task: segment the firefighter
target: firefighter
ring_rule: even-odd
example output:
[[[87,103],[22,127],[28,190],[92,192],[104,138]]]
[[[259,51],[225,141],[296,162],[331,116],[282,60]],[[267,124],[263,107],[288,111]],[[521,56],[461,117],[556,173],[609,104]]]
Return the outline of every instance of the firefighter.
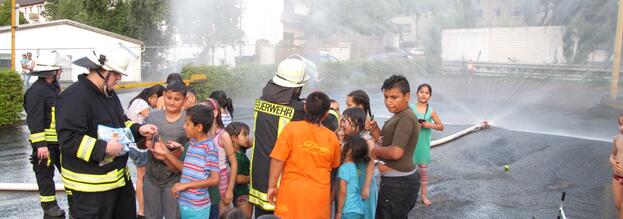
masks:
[[[60,217],[65,215],[65,211],[60,208],[56,200],[56,193],[54,179],[53,181],[55,167],[61,172],[60,159],[60,154],[55,127],[55,110],[56,100],[60,92],[60,87],[58,80],[62,72],[61,65],[63,57],[55,51],[50,53],[42,54],[37,64],[29,74],[38,78],[25,93],[23,106],[27,115],[26,119],[27,125],[31,133],[29,139],[31,143],[33,150],[30,160],[33,166],[39,191],[41,206],[45,215],[56,217]],[[68,201],[71,206],[71,191],[66,191]]]
[[[106,126],[112,128],[128,128],[136,140],[146,137],[150,138],[157,132],[157,128],[151,124],[142,125],[132,122],[125,115],[120,101],[113,88],[127,73],[128,66],[135,56],[124,45],[119,45],[109,52],[98,56],[94,53],[75,61],[74,64],[87,68],[89,73],[78,76],[78,80],[62,92],[57,102],[57,129],[59,142],[61,146],[62,170],[62,178],[65,185],[73,191],[73,204],[71,213],[74,218],[136,218],[135,193],[127,165],[128,155],[119,140],[119,135],[105,140],[98,136],[98,126]]]
[[[267,199],[269,168],[271,159],[270,154],[275,144],[277,137],[283,128],[288,122],[293,121],[303,120],[304,116],[304,104],[300,97],[302,89],[310,75],[316,74],[316,67],[313,63],[299,55],[292,55],[280,63],[274,76],[266,85],[263,89],[262,96],[256,100],[254,108],[255,137],[253,142],[254,148],[252,157],[249,201],[255,205],[254,209],[256,217],[267,214],[272,214],[275,208]]]

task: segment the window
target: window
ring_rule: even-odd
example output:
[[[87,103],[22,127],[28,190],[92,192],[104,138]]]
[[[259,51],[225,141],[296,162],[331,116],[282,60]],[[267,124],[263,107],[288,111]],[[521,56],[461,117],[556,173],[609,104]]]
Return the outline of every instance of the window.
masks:
[[[288,32],[284,32],[283,35],[283,40],[286,44],[291,45],[295,44],[294,43],[295,34],[293,33]]]
[[[522,11],[520,7],[513,7],[511,12],[511,16],[518,17],[522,16]]]
[[[483,17],[483,10],[481,9],[477,9],[475,13],[476,17],[481,18]]]
[[[408,34],[412,33],[411,26],[411,24],[403,24],[399,27],[401,27],[401,32],[407,34]]]
[[[499,8],[495,8],[493,14],[493,15],[497,17],[501,16],[501,9]]]
[[[288,32],[284,32],[283,35],[283,39],[286,40],[293,40],[295,38],[295,34],[293,33]]]
[[[289,13],[294,13],[295,9],[295,3],[291,0],[284,0],[284,12]]]

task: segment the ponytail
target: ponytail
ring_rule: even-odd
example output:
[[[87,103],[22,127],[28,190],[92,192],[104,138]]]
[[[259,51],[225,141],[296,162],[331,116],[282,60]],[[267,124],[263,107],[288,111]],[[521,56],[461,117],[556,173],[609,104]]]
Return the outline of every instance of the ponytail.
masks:
[[[214,90],[209,96],[209,98],[211,98],[217,101],[220,106],[227,110],[233,120],[234,107],[233,106],[233,101],[228,97],[227,96],[225,92],[221,90]]]

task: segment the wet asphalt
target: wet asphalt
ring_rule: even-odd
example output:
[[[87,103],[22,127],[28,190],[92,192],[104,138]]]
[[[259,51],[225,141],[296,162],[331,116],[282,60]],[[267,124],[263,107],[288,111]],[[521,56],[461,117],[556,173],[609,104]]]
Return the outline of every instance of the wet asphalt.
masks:
[[[611,148],[610,138],[616,134],[616,118],[618,111],[599,105],[599,98],[608,91],[607,84],[576,84],[556,81],[476,80],[469,84],[462,78],[437,77],[424,75],[412,79],[412,90],[421,82],[432,83],[434,91],[431,103],[446,124],[445,132],[434,132],[434,139],[449,135],[481,120],[493,120],[493,128],[473,133],[431,150],[429,197],[434,203],[429,208],[417,203],[409,218],[554,218],[557,214],[562,191],[568,192],[564,206],[567,216],[574,218],[614,218],[616,214],[611,193],[611,171],[607,161]],[[36,182],[28,158],[32,150],[27,141],[27,128],[22,125],[10,128],[0,128],[0,182]],[[38,194],[34,192],[0,192],[0,218],[42,218],[42,212],[38,203]],[[382,94],[377,87],[365,87],[371,96],[374,114],[380,123],[391,115],[384,108]],[[252,125],[252,100],[247,99],[238,101],[234,98],[236,107],[236,120]],[[340,102],[342,111],[345,107],[345,96],[352,89],[340,88],[328,93]],[[137,92],[133,91],[120,93],[121,102],[127,103]],[[57,196],[62,207],[66,209],[65,193],[60,192]],[[503,165],[509,165],[510,171],[504,171]]]

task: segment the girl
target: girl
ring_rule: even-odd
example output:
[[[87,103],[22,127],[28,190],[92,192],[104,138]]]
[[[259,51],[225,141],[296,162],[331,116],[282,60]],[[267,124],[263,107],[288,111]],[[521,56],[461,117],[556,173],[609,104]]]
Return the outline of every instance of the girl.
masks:
[[[429,106],[428,102],[432,94],[432,87],[428,84],[422,84],[418,86],[417,93],[417,98],[418,100],[416,105],[413,109],[418,119],[420,130],[416,150],[413,155],[414,163],[418,165],[418,170],[420,175],[421,187],[421,201],[424,205],[428,206],[433,203],[427,198],[428,164],[430,160],[431,129],[434,129],[438,131],[443,131],[444,127],[437,113]]]
[[[143,124],[145,119],[149,116],[150,108],[156,108],[158,98],[162,97],[164,93],[165,88],[161,85],[155,85],[145,89],[130,101],[129,106],[127,110],[127,114],[128,118],[134,122]]]
[[[151,109],[156,107],[158,98],[163,96],[165,88],[161,85],[156,85],[145,89],[129,102],[129,106],[126,113],[129,119],[137,123],[143,124],[145,119],[147,118]],[[138,204],[138,211],[137,216],[140,218],[144,217],[143,187],[143,178],[145,174],[145,168],[147,160],[147,151],[136,147],[130,147],[129,155],[136,167],[137,174],[136,193],[136,197]],[[145,140],[137,142],[137,146],[141,148],[145,148]]]
[[[357,165],[367,165],[370,161],[368,145],[364,139],[356,135],[350,135],[346,137],[344,146],[342,150],[343,163],[338,170],[339,186],[338,205],[335,217],[337,219],[345,218],[346,219],[364,219],[365,209],[364,202],[360,193],[360,185]]]
[[[365,130],[369,131],[372,136],[377,143],[380,139],[381,133],[375,120],[374,121],[374,116],[371,112],[370,99],[368,95],[365,91],[361,90],[355,90],[347,95],[346,103],[348,108],[355,107],[362,109],[366,115]]]
[[[368,118],[372,118],[373,116],[371,112],[370,104],[370,100],[368,95],[365,91],[361,90],[355,90],[348,94],[347,97],[346,101],[348,109],[349,108],[354,107],[358,107],[362,109],[367,114]]]
[[[184,106],[183,108],[184,110],[188,109],[196,104],[196,92],[194,88],[190,86],[187,86],[187,93]]]
[[[214,209],[219,211],[211,213],[211,217],[219,218],[217,217],[222,213],[229,208],[233,200],[233,191],[235,184],[237,173],[238,172],[230,170],[237,170],[238,166],[235,151],[229,134],[224,130],[224,126],[221,117],[221,110],[220,106],[216,100],[211,98],[201,101],[200,104],[211,107],[215,116],[214,120],[214,124],[211,129],[214,129],[217,134],[214,142],[217,146],[219,154],[219,168],[220,170],[219,175],[220,181],[218,189],[218,193],[220,196],[220,205],[217,207],[213,205]],[[227,165],[229,161],[229,166]],[[217,213],[216,215],[212,214]]]
[[[213,91],[210,95],[209,98],[215,99],[221,107],[220,110],[221,112],[222,122],[224,126],[227,126],[232,122],[233,118],[234,107],[233,106],[233,101],[228,97],[227,96],[225,92],[221,90],[215,90],[217,91]]]
[[[376,205],[378,197],[378,187],[376,177],[378,174],[375,170],[374,161],[370,161],[365,163],[360,163],[356,164],[358,173],[366,173],[359,176],[359,185],[361,189],[361,195],[364,200],[364,219],[370,219],[375,217],[376,209]],[[376,146],[376,144],[369,132],[365,130],[366,114],[361,108],[349,108],[344,111],[340,124],[343,131],[346,136],[358,136],[364,139],[370,151]]]
[[[233,122],[226,127],[226,132],[230,135],[236,154],[238,165],[236,181],[236,185],[234,188],[234,203],[236,207],[243,211],[247,218],[251,218],[252,214],[252,207],[249,201],[249,184],[250,180],[249,176],[250,172],[250,161],[246,155],[246,150],[252,145],[249,137],[250,129],[248,125],[240,122]]]

